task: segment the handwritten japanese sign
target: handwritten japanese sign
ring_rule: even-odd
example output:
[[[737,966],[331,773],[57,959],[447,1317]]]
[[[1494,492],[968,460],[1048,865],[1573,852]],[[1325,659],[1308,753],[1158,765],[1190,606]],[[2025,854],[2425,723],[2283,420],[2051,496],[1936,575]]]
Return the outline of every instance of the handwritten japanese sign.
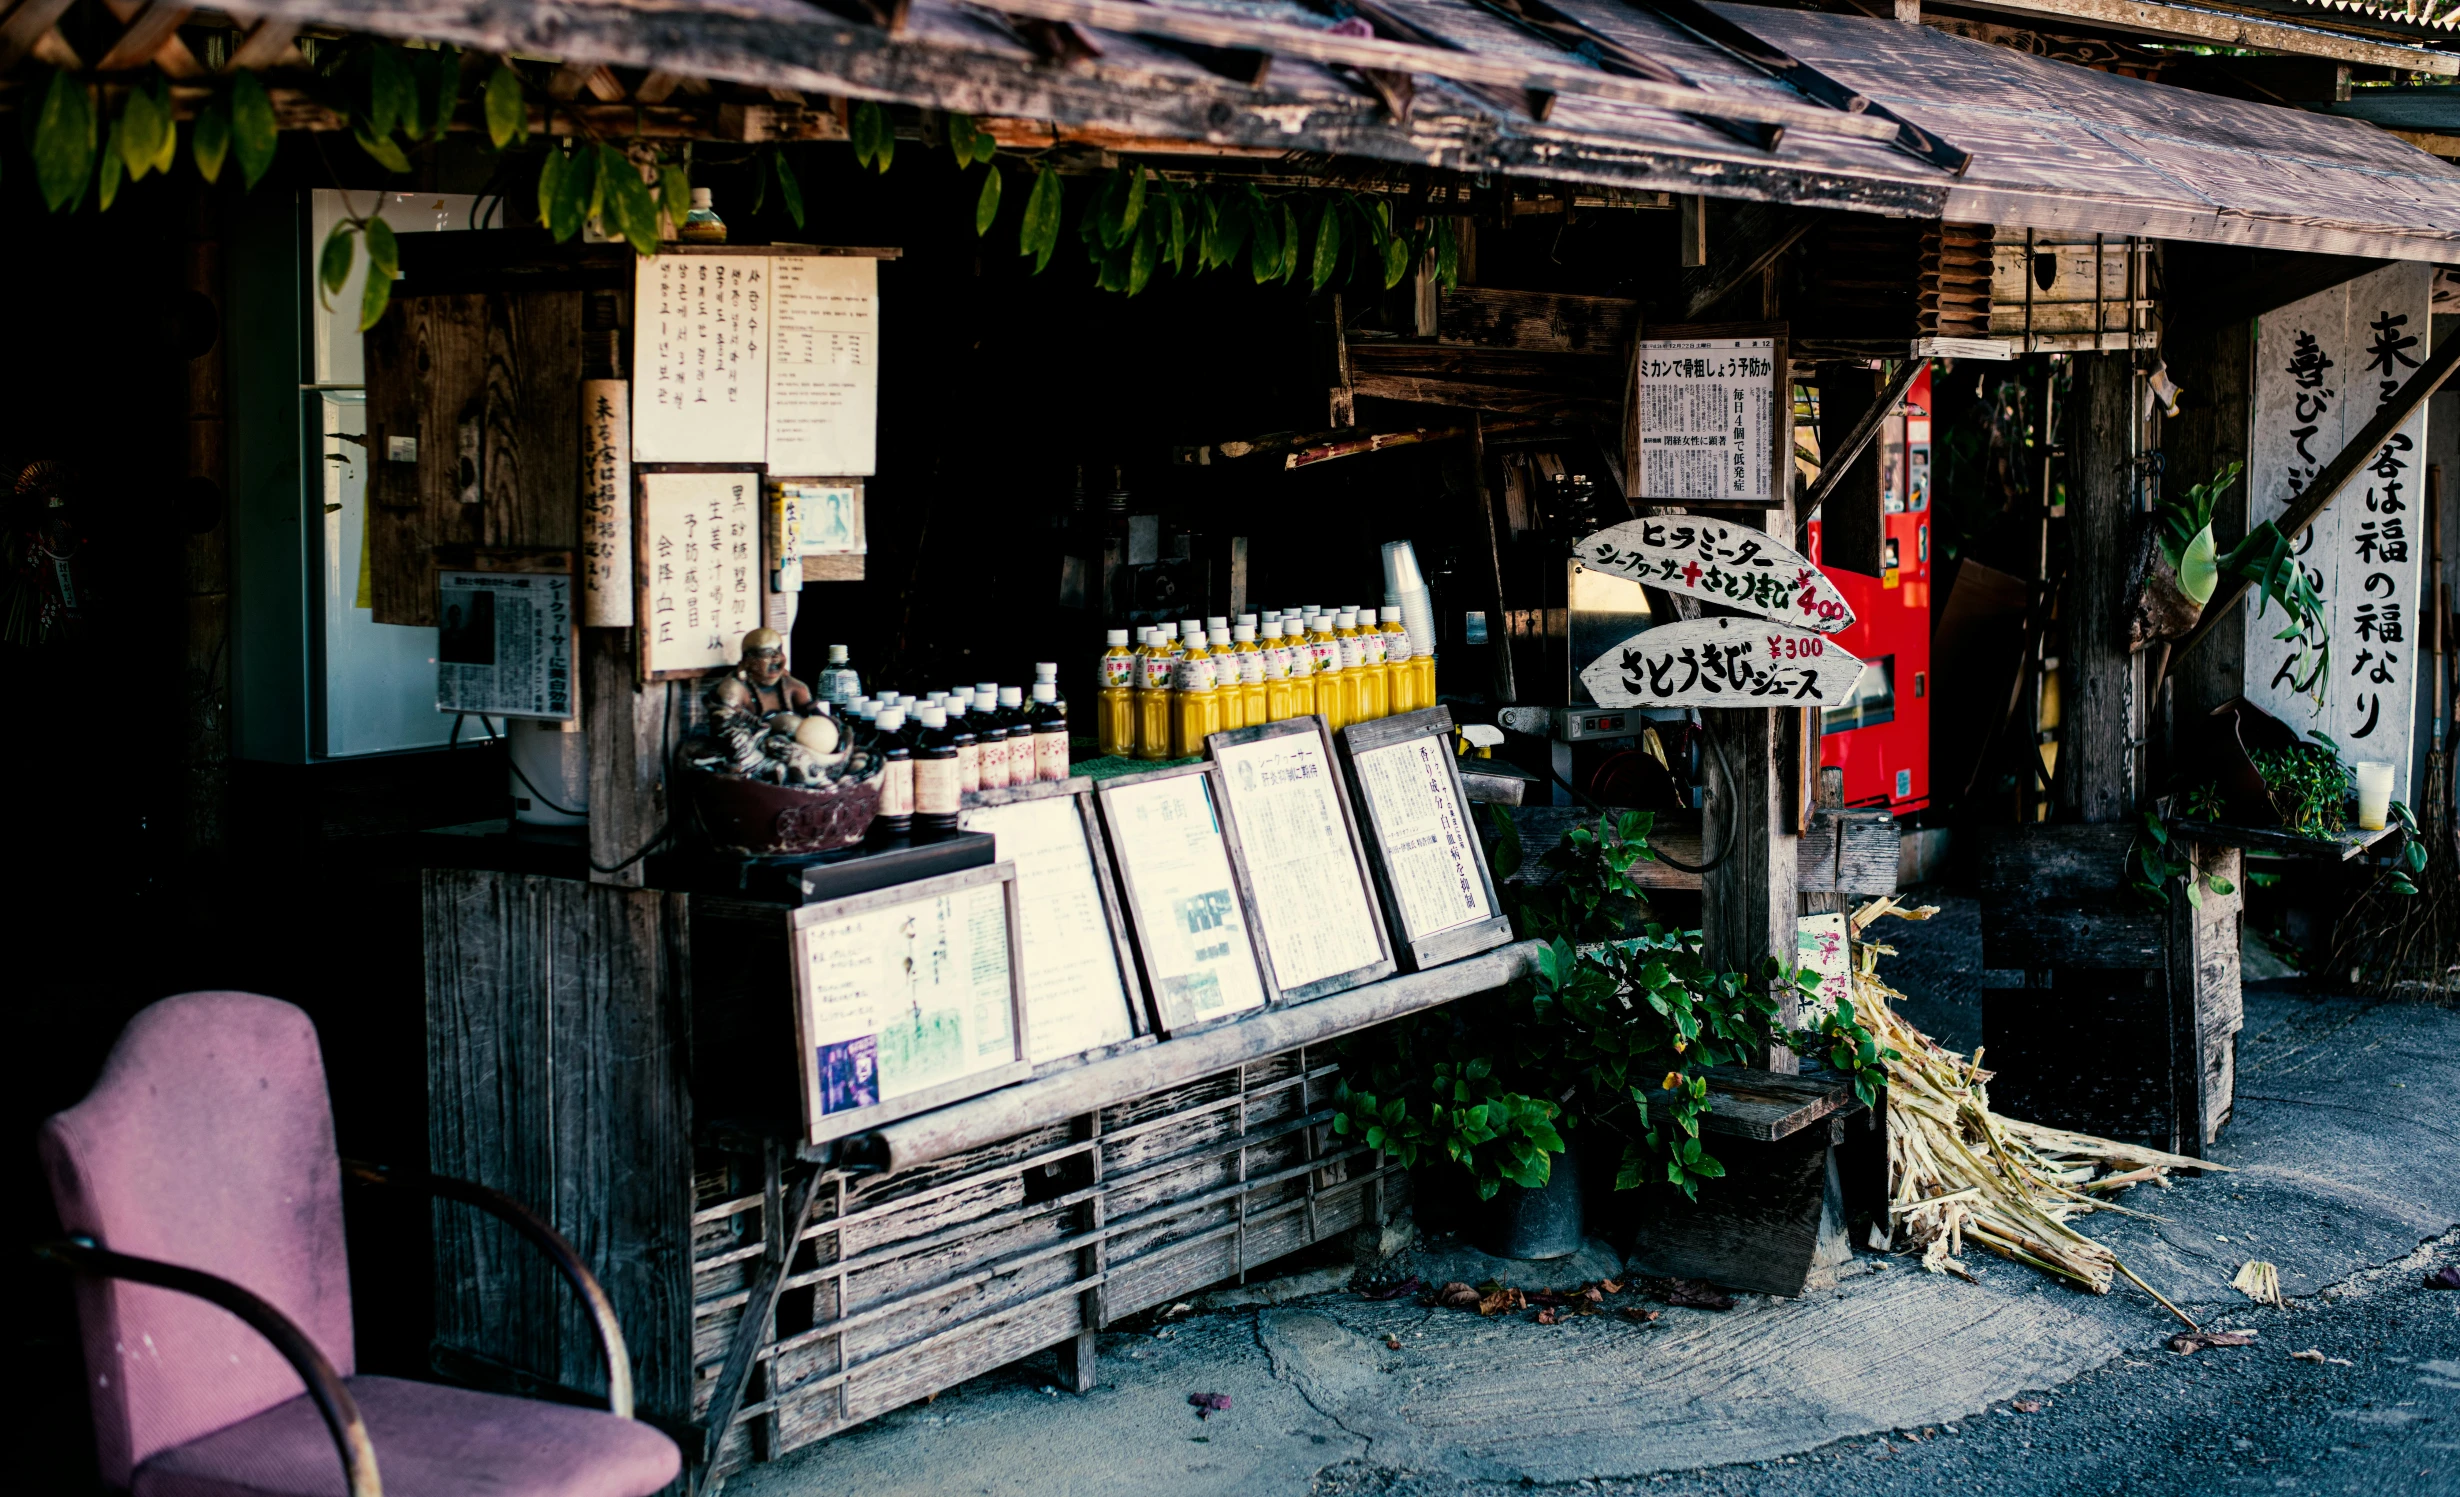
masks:
[[[1823,634],[1841,631],[1854,623],[1854,614],[1839,590],[1815,565],[1775,537],[1754,528],[1693,515],[1630,520],[1590,535],[1576,544],[1574,557],[1592,569],[1615,573],[1665,590],[1795,624]]]
[[[2420,564],[2425,547],[2426,414],[2423,409],[2398,428],[2293,546],[2299,563],[2325,601],[2328,626],[2283,642],[2284,617],[2251,592],[2246,602],[2246,691],[2249,698],[2302,733],[2321,731],[2336,741],[2345,759],[2392,762],[2395,797],[2408,799],[2421,619],[2418,612]],[[2403,262],[2263,315],[2259,322],[2250,504],[2253,520],[2277,519],[2333,457],[2395,394],[2426,356],[2432,267]]]
[[[771,318],[768,256],[661,254],[637,261],[635,296],[633,457],[639,461],[761,463],[766,449]]]
[[[572,605],[572,577],[567,573],[506,573],[449,571],[438,573],[439,606],[437,707],[439,711],[564,721],[576,715],[572,670],[575,621]]]
[[[1817,996],[1805,1001],[1799,1023],[1815,1027],[1826,1015],[1836,1012],[1840,1003],[1850,997],[1851,952],[1847,930],[1847,918],[1843,912],[1804,913],[1797,920],[1797,967],[1811,969],[1818,975]]]
[[[702,673],[736,664],[744,634],[762,625],[762,598],[759,476],[753,473],[645,472],[637,476],[636,560],[637,612],[643,675],[648,679]]]
[[[1774,489],[1776,396],[1780,375],[1775,338],[1642,339],[1637,348],[1636,497],[1652,501],[1774,504],[1784,497]]]
[[[587,380],[582,387],[583,486],[581,524],[582,623],[595,627],[630,627],[634,621],[634,595],[629,574],[632,554],[629,386],[624,380]]]
[[[877,397],[878,261],[863,257],[780,254],[769,261],[775,313],[767,423],[766,460],[772,472],[861,475],[874,473]]]
[[[1721,617],[1670,623],[1644,631],[1605,653],[1581,672],[1581,679],[1601,707],[1673,706],[1688,707],[1782,707],[1829,704],[1845,699],[1861,672],[1862,662],[1822,635],[1785,624]]]

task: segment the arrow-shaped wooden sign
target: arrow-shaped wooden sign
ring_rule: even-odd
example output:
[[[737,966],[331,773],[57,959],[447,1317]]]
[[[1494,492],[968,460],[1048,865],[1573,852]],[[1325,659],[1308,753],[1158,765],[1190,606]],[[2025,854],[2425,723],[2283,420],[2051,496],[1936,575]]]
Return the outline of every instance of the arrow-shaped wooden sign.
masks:
[[[1727,617],[1672,622],[1637,634],[1602,655],[1583,670],[1581,679],[1601,707],[1675,706],[1689,707],[1828,706],[1848,699],[1864,663],[1821,634],[1779,623]]]
[[[1594,533],[1577,543],[1573,556],[1588,568],[1617,574],[1674,593],[1776,619],[1821,633],[1834,633],[1851,625],[1855,618],[1839,589],[1810,562],[1777,538],[1755,528],[1694,515],[1634,519]]]

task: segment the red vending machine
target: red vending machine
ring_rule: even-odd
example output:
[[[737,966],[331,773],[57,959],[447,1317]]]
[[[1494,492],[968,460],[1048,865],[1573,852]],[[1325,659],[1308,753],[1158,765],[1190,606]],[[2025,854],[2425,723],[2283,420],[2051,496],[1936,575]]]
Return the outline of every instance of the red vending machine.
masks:
[[[1850,699],[1827,709],[1822,747],[1822,764],[1844,769],[1844,802],[1853,807],[1886,807],[1900,815],[1924,808],[1929,800],[1930,608],[1931,548],[1930,525],[1931,379],[1927,368],[1916,377],[1903,404],[1886,419],[1877,438],[1885,504],[1883,573],[1877,578],[1821,564],[1855,612],[1856,623],[1833,638],[1866,665]],[[1810,525],[1810,557],[1820,561],[1820,525]]]

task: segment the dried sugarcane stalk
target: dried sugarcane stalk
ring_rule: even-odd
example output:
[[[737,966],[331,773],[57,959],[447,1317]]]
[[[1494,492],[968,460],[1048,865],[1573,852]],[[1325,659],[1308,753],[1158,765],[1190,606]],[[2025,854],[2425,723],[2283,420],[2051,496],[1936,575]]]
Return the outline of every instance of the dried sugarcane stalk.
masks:
[[[1892,949],[1859,940],[1863,931],[1882,914],[1924,920],[1934,909],[1906,909],[1888,897],[1863,906],[1852,918],[1855,1010],[1880,1044],[1899,1057],[1887,1062],[1890,1204],[1883,1230],[1890,1250],[1921,1252],[1925,1269],[1969,1276],[1956,1261],[1966,1241],[2104,1295],[2121,1273],[2192,1328],[2195,1322],[2125,1267],[2109,1248],[2073,1230],[2068,1221],[2096,1211],[2125,1211],[2102,1196],[2148,1180],[2164,1184],[2169,1170],[2223,1168],[2197,1159],[2002,1117],[1990,1109],[1979,1051],[1971,1058],[1950,1054],[1898,1016],[1889,1000],[1901,997],[1877,978],[1876,959]]]

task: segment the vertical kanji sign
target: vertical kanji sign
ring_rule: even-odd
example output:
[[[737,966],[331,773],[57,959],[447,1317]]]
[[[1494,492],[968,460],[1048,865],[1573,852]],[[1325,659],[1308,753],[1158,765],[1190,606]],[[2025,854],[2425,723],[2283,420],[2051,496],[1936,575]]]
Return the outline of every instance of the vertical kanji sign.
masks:
[[[583,484],[580,545],[582,588],[582,624],[601,627],[630,627],[634,621],[634,608],[630,441],[630,398],[627,380],[585,380],[582,386]]]
[[[2421,624],[2417,606],[2425,533],[2426,410],[2422,407],[2382,445],[2293,547],[2324,602],[2329,626],[2286,641],[2275,638],[2287,621],[2252,592],[2247,599],[2245,695],[2301,733],[2326,733],[2347,761],[2381,761],[2394,765],[2394,796],[2408,800]],[[2432,266],[2401,262],[2260,317],[2250,494],[2251,520],[2277,519],[2350,438],[2386,405],[2427,356]],[[2190,482],[2204,475],[2173,475],[2173,481]]]

